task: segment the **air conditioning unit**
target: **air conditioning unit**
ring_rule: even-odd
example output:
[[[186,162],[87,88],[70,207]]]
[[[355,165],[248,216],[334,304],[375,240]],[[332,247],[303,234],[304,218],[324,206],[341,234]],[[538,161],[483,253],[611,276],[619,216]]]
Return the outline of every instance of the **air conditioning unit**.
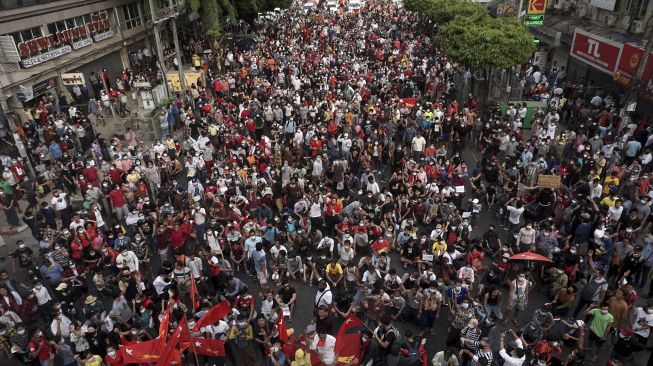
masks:
[[[554,3],[554,9],[560,10],[565,8],[566,2],[566,0],[555,0]]]
[[[618,18],[614,15],[610,14],[609,15],[605,15],[605,24],[609,26],[613,26],[615,23],[617,19]]]
[[[577,12],[576,12],[578,17],[583,17],[587,16],[588,9],[587,6],[581,5],[581,6],[577,8]]]
[[[644,32],[645,28],[645,22],[641,20],[636,20],[632,22],[631,31],[634,34],[641,34]]]

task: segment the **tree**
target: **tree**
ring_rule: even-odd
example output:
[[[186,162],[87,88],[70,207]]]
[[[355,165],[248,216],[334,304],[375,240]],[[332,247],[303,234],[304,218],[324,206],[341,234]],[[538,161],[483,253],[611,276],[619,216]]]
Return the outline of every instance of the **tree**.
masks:
[[[508,68],[528,61],[535,50],[532,36],[522,24],[514,17],[504,18],[493,18],[489,17],[475,18],[457,17],[441,27],[445,54],[455,62],[472,67]]]
[[[404,0],[404,5],[407,10],[417,12],[442,25],[452,20],[457,17],[461,17],[473,19],[481,18],[489,16],[487,8],[477,3],[459,0]]]

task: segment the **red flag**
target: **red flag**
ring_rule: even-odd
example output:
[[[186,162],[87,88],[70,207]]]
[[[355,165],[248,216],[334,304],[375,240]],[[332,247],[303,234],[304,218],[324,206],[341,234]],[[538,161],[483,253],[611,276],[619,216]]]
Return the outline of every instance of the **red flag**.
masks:
[[[217,339],[213,339],[193,338],[192,340],[194,349],[194,353],[201,355],[208,356],[226,356],[224,345],[224,341]]]
[[[200,307],[200,304],[198,291],[196,283],[194,276],[191,275],[190,290],[189,295],[194,308],[197,309]]]
[[[417,102],[417,98],[404,98],[400,100],[405,106],[406,107],[411,109],[415,106]]]
[[[288,337],[285,322],[285,317],[284,317],[282,312],[281,311],[278,317],[276,325],[277,325],[277,330],[279,334],[279,339],[285,343],[288,339]]]
[[[182,351],[190,347],[193,348],[194,346],[192,340],[192,335],[191,335],[189,327],[186,321],[184,321],[183,327],[180,334],[179,341],[180,347]]]
[[[171,305],[170,307],[171,302],[169,302],[162,316],[162,318],[159,327],[159,333],[160,341],[162,346],[165,345],[166,339],[167,338],[169,325],[170,311]]]
[[[178,352],[177,348],[176,348],[179,343],[183,330],[188,328],[187,322],[185,316],[179,321],[176,327],[165,346],[161,354],[161,357],[157,360],[156,366],[166,366],[170,365],[175,356],[175,352]]]
[[[336,343],[334,348],[335,352],[338,357],[336,365],[344,365],[349,363],[356,359],[361,360],[361,348],[362,336],[361,331],[364,323],[354,315],[350,315],[341,326],[336,337]]]
[[[213,324],[220,320],[230,313],[231,313],[231,309],[228,302],[226,300],[212,308],[201,317],[196,323],[193,329],[195,331],[206,325]]]
[[[138,343],[134,343],[121,347],[118,352],[122,357],[124,363],[149,363],[158,360],[160,356],[162,348],[162,344],[158,339]]]

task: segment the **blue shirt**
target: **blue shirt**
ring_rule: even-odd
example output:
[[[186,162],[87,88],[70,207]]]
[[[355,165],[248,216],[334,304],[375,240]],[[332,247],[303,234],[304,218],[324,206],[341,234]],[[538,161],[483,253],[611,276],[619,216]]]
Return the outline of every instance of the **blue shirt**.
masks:
[[[284,365],[285,363],[286,358],[284,353],[280,350],[275,358],[279,365]],[[274,365],[270,359],[270,357],[269,356],[266,360],[266,366],[272,366]]]
[[[458,295],[457,299],[456,304],[460,305],[465,297],[466,299],[467,289],[463,287],[461,287],[461,289]],[[452,289],[447,290],[447,298],[449,298],[453,300],[455,288],[450,288]]]
[[[59,159],[62,157],[62,153],[61,149],[59,145],[55,143],[51,143],[48,148],[50,152],[55,158],[55,159]]]
[[[262,249],[261,251],[256,250],[252,253],[252,257],[254,262],[255,269],[257,273],[261,272],[265,269],[267,264],[266,259],[265,253]]]
[[[44,265],[39,270],[43,278],[47,280],[50,284],[54,285],[60,283],[62,279],[62,275],[63,269],[59,264],[55,264],[54,266],[50,267]]]

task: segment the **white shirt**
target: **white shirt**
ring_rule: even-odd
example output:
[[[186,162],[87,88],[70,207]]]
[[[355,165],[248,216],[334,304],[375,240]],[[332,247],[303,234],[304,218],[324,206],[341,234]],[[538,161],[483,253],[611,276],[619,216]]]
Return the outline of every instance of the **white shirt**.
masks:
[[[501,349],[498,354],[503,358],[504,362],[504,366],[522,366],[525,361],[525,355],[520,358],[518,358],[514,357],[507,353],[505,349]],[[516,339],[515,342],[518,348],[523,349],[523,347],[522,343],[520,339]]]
[[[170,283],[165,282],[162,276],[157,276],[153,282],[153,286],[155,289],[158,295],[159,295],[163,294],[164,290],[169,284]]]
[[[220,319],[217,325],[209,325],[205,327],[200,328],[201,333],[207,333],[211,334],[212,338],[215,338],[218,334],[220,339],[225,340],[230,327],[228,323]]]
[[[334,240],[328,237],[325,237],[321,239],[317,246],[317,249],[320,249],[328,247],[331,253],[334,249]]]
[[[425,144],[426,146],[426,141],[424,137],[420,136],[415,136],[412,140],[412,149],[417,152],[419,152],[423,151]]]
[[[67,208],[67,204],[66,199],[67,194],[63,192],[61,192],[58,197],[53,197],[51,201],[51,203],[55,210],[58,211],[62,210]]]
[[[650,326],[653,326],[653,314],[649,314],[641,307],[636,308],[636,314],[635,320],[632,327],[636,334],[641,336],[645,338],[648,338],[650,334],[650,327],[642,330],[635,330],[642,327],[637,323],[642,319],[646,320]]]
[[[41,287],[40,291],[35,288],[33,290],[33,294],[34,292],[36,299],[37,297],[37,303],[39,306],[43,305],[52,299],[48,291],[45,287]]]
[[[336,338],[332,336],[327,334],[325,341],[323,346],[317,346],[320,340],[318,334],[316,334],[313,339],[311,346],[311,350],[316,350],[318,354],[321,361],[325,364],[329,365],[334,364],[336,360],[335,349]]]
[[[318,290],[315,297],[314,304],[318,307],[322,305],[330,306],[332,302],[332,293],[330,288],[328,284],[327,283],[325,290],[323,291]]]
[[[68,338],[70,334],[70,330],[71,320],[67,317],[63,315],[62,315],[60,320],[59,323],[56,319],[52,321],[50,329],[53,335],[57,333],[57,328],[59,328],[61,337],[66,338]]]
[[[132,272],[137,272],[139,269],[139,263],[138,258],[133,251],[128,250],[121,253],[121,254],[116,257],[116,267],[120,269],[127,267]]]
[[[520,221],[521,215],[524,211],[524,207],[518,208],[512,206],[508,206],[507,208],[509,212],[509,219],[510,223],[517,225]]]

